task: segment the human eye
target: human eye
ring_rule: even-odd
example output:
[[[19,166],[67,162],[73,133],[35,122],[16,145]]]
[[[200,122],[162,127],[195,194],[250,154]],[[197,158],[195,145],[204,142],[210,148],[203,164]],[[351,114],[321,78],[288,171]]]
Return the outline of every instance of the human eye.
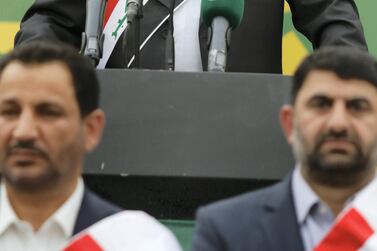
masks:
[[[3,104],[5,105],[0,105],[0,116],[6,117],[10,117],[17,116],[20,112],[20,108],[18,106],[9,104]]]
[[[361,98],[357,98],[359,99],[354,99],[347,101],[347,109],[354,112],[360,112],[367,111],[371,109],[371,105],[369,101],[365,99]]]
[[[52,117],[50,118],[56,117],[60,117],[64,115],[64,111],[59,107],[55,105],[45,104],[43,104],[37,107],[37,112],[40,116],[45,117]]]
[[[325,96],[314,96],[314,97],[310,99],[308,103],[309,107],[314,108],[312,109],[317,109],[321,110],[329,108],[332,105],[333,101],[329,98]]]

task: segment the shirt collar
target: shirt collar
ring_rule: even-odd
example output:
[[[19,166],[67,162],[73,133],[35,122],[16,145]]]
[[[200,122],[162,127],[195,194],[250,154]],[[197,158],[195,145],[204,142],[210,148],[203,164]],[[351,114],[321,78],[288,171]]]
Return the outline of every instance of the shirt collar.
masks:
[[[8,227],[19,220],[11,205],[9,200],[7,194],[6,188],[4,182],[1,182],[0,189],[0,236],[3,234]]]
[[[56,222],[60,226],[64,233],[65,237],[70,238],[72,235],[77,216],[80,208],[84,193],[84,186],[82,178],[79,178],[77,185],[73,193],[55,213],[42,225],[41,230],[47,224],[52,222]],[[12,207],[9,200],[4,182],[1,182],[0,189],[0,236],[7,230],[9,226],[20,221],[18,217]]]
[[[298,222],[303,223],[309,214],[311,209],[316,205],[320,203],[319,197],[315,193],[310,187],[304,179],[298,166],[296,166],[293,173],[292,182],[292,191],[294,200],[294,204],[297,216]]]
[[[315,213],[319,210],[329,210],[329,208],[323,203],[305,180],[302,175],[300,168],[297,164],[293,172],[292,183],[292,191],[294,200],[294,204],[297,216],[298,222],[302,224],[311,213]],[[363,191],[370,187],[375,183],[377,187],[377,175],[368,185],[358,192],[352,196],[345,202],[344,209],[348,208],[351,204],[359,195]],[[322,212],[321,214],[326,214]],[[332,217],[332,213],[330,212]]]
[[[77,217],[82,201],[84,193],[84,186],[82,178],[79,178],[76,188],[72,195],[68,199],[50,218],[53,222],[54,221],[63,229],[64,233],[67,238],[72,236],[73,231]]]

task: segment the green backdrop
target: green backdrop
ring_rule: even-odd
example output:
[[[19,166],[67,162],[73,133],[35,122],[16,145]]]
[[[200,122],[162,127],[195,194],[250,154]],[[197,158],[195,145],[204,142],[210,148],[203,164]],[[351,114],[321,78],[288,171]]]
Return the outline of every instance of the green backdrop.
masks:
[[[356,0],[356,4],[359,10],[359,14],[362,21],[367,42],[370,52],[377,57],[377,27],[376,29],[377,19],[376,13],[377,11],[377,0]],[[284,25],[284,33],[294,29],[291,19],[291,14],[287,13],[285,16]],[[297,32],[301,40],[310,51],[311,49],[311,44],[304,36]]]

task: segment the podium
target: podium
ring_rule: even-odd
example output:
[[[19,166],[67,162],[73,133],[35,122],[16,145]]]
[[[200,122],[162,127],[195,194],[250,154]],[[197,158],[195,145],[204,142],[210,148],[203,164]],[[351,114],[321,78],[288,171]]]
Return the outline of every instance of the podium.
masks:
[[[281,75],[240,73],[197,73],[142,70],[117,70],[101,70],[97,71],[101,86],[101,106],[105,111],[107,120],[102,142],[96,150],[89,155],[85,163],[84,174],[85,181],[90,188],[104,197],[127,209],[141,209],[160,219],[193,219],[195,210],[199,206],[209,202],[272,184],[289,173],[294,164],[290,148],[285,140],[279,124],[279,109],[282,104],[289,102],[290,78]]]

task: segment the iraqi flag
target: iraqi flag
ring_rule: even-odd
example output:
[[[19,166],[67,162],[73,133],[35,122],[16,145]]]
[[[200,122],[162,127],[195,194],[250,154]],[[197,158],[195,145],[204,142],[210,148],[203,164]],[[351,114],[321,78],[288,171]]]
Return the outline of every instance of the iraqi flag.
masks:
[[[371,183],[361,192],[357,196],[348,209],[338,217],[337,221],[329,232],[316,248],[313,251],[377,251],[377,181],[376,179]]]
[[[103,32],[104,36],[103,53],[98,65],[97,66],[98,69],[104,69],[110,57],[117,42],[121,36],[127,26],[126,13],[127,0],[107,0],[106,8],[104,15],[104,25]]]
[[[181,248],[173,234],[164,226],[155,219],[142,211],[123,211],[102,220],[75,236],[72,240],[62,251],[181,251]]]

